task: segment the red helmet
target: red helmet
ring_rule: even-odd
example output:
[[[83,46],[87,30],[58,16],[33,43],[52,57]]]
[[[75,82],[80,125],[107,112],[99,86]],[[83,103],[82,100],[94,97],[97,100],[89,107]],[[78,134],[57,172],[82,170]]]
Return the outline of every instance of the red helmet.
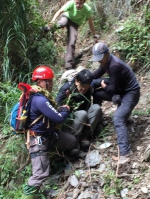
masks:
[[[51,68],[50,67],[41,65],[42,66],[39,66],[36,68],[35,69],[33,72],[32,76],[32,80],[35,81],[39,79],[41,80],[50,79],[54,78],[54,74]]]

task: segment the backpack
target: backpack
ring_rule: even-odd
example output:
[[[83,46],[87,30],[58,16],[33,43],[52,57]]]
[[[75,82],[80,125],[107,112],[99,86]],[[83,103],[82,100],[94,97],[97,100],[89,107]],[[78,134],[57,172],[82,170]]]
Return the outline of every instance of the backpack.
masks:
[[[20,118],[18,115],[18,114],[21,104],[20,102],[17,102],[13,107],[11,111],[10,118],[10,122],[9,120],[11,128],[11,129],[14,134],[23,133],[24,133],[28,130],[30,125],[29,122],[29,115],[28,117],[29,113],[30,107],[33,96],[32,95],[26,103],[22,111],[21,116]]]
[[[32,98],[36,95],[42,95],[38,93],[32,94],[33,95],[29,96],[29,88],[22,95],[19,102],[16,103],[13,107],[11,111],[9,122],[10,123],[11,131],[15,134],[21,134],[27,132],[31,126],[37,122],[43,115],[41,115],[37,118],[30,124],[30,122],[29,113],[32,100]],[[26,84],[20,83],[21,86],[26,86]]]
[[[76,69],[71,69],[64,72],[59,80],[59,88],[63,85],[65,84],[63,83],[69,82],[71,85],[71,81],[76,77],[77,73],[84,69],[84,67],[80,66]]]

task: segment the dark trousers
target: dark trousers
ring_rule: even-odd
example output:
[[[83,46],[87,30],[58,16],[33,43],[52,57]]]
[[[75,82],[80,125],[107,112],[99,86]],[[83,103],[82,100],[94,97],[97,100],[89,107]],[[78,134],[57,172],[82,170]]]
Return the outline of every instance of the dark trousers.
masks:
[[[65,59],[65,67],[66,69],[71,68],[73,68],[73,61],[75,53],[75,46],[77,38],[78,32],[78,26],[77,24],[73,22],[64,15],[61,15],[60,19],[57,22],[58,27],[62,28],[66,27],[67,29],[67,47]]]
[[[114,125],[117,135],[117,140],[119,147],[120,151],[120,155],[125,155],[129,153],[130,152],[130,148],[129,141],[128,132],[126,123],[132,111],[137,104],[139,100],[140,96],[140,90],[138,89],[136,90],[131,91],[124,93],[126,94],[121,95],[121,105],[119,105],[115,113],[114,114],[113,121]],[[101,90],[96,90],[93,97],[94,99],[94,103],[98,103],[98,101],[100,105],[102,102],[102,100],[111,101],[113,94],[106,93],[104,89],[99,89]]]

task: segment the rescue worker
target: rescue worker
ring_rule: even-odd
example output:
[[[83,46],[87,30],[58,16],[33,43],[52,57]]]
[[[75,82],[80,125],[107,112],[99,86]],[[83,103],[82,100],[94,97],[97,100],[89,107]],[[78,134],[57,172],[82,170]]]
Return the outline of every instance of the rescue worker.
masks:
[[[69,123],[69,118],[68,121],[67,126],[69,126],[70,130],[69,130],[71,134],[75,135],[80,144],[83,149],[85,149],[90,146],[90,141],[93,136],[95,136],[95,132],[97,132],[98,123],[100,123],[102,117],[102,113],[101,108],[98,104],[91,105],[92,89],[91,84],[93,77],[92,79],[92,74],[89,70],[85,69],[81,70],[83,71],[78,72],[75,78],[72,82],[66,82],[60,89],[57,95],[56,99],[58,106],[62,105],[69,97],[69,105],[73,114],[74,119],[73,120],[73,121]]]
[[[130,147],[127,127],[126,123],[132,111],[137,104],[139,100],[140,96],[140,87],[135,75],[129,66],[121,60],[114,55],[110,54],[108,46],[104,42],[99,42],[93,46],[92,51],[93,55],[92,60],[94,62],[99,62],[100,64],[99,68],[93,72],[93,77],[95,80],[91,83],[95,87],[102,87],[94,91],[93,98],[93,103],[99,104],[101,105],[103,100],[109,101],[113,101],[114,103],[118,105],[116,112],[114,114],[113,121],[114,125],[117,135],[117,140],[119,147],[120,154],[119,163],[123,164],[130,161]],[[106,73],[110,78],[100,78]]]
[[[69,1],[65,4],[57,11],[52,20],[49,26],[50,27],[44,27],[44,31],[47,32],[50,30],[53,31],[53,30],[58,28],[62,28],[66,27],[67,29],[67,47],[65,59],[65,68],[67,69],[71,69],[75,66],[73,66],[75,51],[75,46],[77,38],[78,32],[78,28],[86,21],[88,21],[91,32],[93,36],[94,41],[97,42],[97,36],[95,35],[95,31],[92,16],[92,12],[91,8],[87,3],[86,5],[85,0],[73,0]],[[59,16],[60,16],[60,20],[56,21]]]
[[[31,87],[36,93],[32,98],[30,110],[29,114],[30,122],[31,123],[37,118],[42,115],[44,115],[35,124],[30,127],[30,146],[29,151],[31,159],[32,169],[32,175],[29,179],[27,185],[24,186],[24,194],[22,195],[22,199],[33,199],[35,194],[39,189],[45,179],[49,176],[50,168],[50,164],[48,156],[48,151],[52,148],[57,148],[58,150],[66,152],[70,156],[79,154],[78,144],[76,138],[72,135],[66,132],[62,132],[60,129],[59,124],[62,124],[70,114],[70,107],[66,105],[59,106],[59,111],[58,113],[56,103],[55,101],[50,93],[51,93],[53,87],[53,83],[54,73],[50,67],[41,65],[34,69],[32,76],[32,80],[38,84]]]

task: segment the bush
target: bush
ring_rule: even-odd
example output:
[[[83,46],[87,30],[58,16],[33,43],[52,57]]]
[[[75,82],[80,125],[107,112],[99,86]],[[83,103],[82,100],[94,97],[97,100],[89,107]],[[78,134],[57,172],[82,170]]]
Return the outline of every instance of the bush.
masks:
[[[41,28],[46,23],[43,19],[40,13],[39,9],[38,0],[22,0],[18,1],[16,0],[12,1],[10,0],[6,1],[2,0],[2,7],[0,11],[0,19],[1,17],[0,26],[1,31],[0,38],[1,38],[0,43],[0,48],[2,56],[1,59],[3,61],[1,70],[3,75],[0,78],[4,82],[11,81],[11,82],[15,81],[16,82],[22,81],[22,79],[29,80],[31,76],[30,74],[33,69],[37,63],[52,62],[55,56],[55,51],[54,42],[50,41],[50,37],[45,37]],[[36,56],[36,61],[34,60]]]
[[[113,46],[116,46],[119,51],[121,51],[123,57],[128,60],[130,61],[130,63],[135,65],[139,68],[142,69],[143,66],[146,72],[150,67],[150,22],[149,24],[150,18],[150,13],[148,8],[146,6],[145,9],[143,11],[142,16],[135,15],[135,14],[128,18],[122,26],[122,28],[116,32],[119,37],[119,41]],[[147,66],[146,68],[144,67]]]

